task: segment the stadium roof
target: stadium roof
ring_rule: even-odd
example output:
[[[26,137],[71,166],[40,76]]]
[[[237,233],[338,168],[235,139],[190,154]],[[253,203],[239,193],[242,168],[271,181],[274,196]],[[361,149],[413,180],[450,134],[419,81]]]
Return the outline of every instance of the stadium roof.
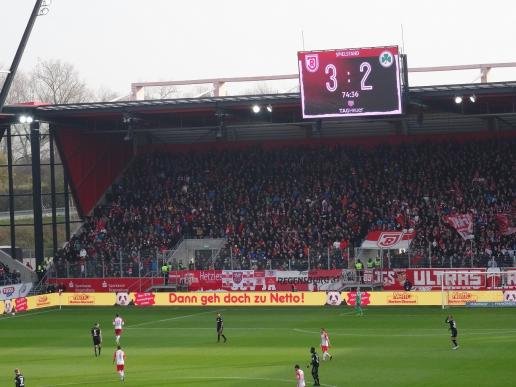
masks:
[[[218,141],[222,138],[233,141],[289,139],[305,138],[314,134],[312,130],[314,120],[302,120],[300,105],[300,97],[298,93],[219,97],[212,97],[69,104],[63,105],[22,105],[6,106],[0,124],[12,121],[20,114],[32,114],[35,118],[58,126],[98,133],[124,133],[128,130],[123,118],[131,117],[133,134],[146,137],[145,143],[182,143]],[[401,116],[388,116],[369,118],[324,119],[318,137],[331,137],[400,134],[437,133],[464,131],[497,130],[516,130],[516,82],[497,82],[456,85],[442,85],[411,87],[408,94],[406,114]],[[261,114],[255,114],[250,110],[253,104],[272,106],[272,114],[263,109]],[[453,99],[457,96],[464,96],[463,104],[456,104]],[[468,100],[473,95],[477,98],[474,103]]]

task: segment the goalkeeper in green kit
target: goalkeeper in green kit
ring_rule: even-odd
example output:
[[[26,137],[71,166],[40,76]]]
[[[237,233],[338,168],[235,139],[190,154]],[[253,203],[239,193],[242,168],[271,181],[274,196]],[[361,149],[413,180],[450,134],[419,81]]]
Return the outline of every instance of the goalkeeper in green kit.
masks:
[[[362,295],[359,287],[357,287],[356,295],[355,310],[359,316],[363,316],[363,311],[361,307],[361,301]]]

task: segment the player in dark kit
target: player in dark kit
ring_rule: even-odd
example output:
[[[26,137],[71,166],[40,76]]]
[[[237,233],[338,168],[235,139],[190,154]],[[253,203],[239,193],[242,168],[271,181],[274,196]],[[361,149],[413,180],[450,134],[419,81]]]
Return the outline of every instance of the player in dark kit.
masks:
[[[455,320],[454,320],[452,315],[450,315],[446,318],[445,322],[449,324],[449,329],[451,332],[451,340],[454,346],[451,348],[454,350],[458,348],[459,348],[459,346],[457,342],[457,333],[458,335],[457,326]]]
[[[220,337],[222,336],[224,340],[224,344],[227,340],[227,339],[225,335],[223,333],[224,326],[223,321],[223,319],[220,313],[217,313],[216,322],[216,326],[218,338],[217,342],[220,342]]]
[[[21,374],[19,369],[15,369],[14,371],[15,375],[15,386],[18,387],[25,387],[24,376]]]
[[[311,362],[307,367],[313,366],[311,371],[314,381],[314,386],[320,386],[319,375],[318,376],[319,362],[319,356],[318,356],[314,347],[310,347],[311,358]]]
[[[101,329],[100,328],[99,323],[95,323],[94,327],[91,329],[91,333],[93,341],[95,356],[96,357],[100,356],[101,351],[102,337]],[[98,353],[97,355],[97,351],[98,349]]]

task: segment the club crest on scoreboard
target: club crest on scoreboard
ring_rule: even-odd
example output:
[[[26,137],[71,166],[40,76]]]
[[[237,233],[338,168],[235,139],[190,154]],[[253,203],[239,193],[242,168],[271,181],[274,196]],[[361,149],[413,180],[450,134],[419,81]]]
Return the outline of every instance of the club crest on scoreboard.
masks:
[[[315,72],[318,70],[319,66],[319,59],[318,54],[306,54],[305,57],[305,65],[306,69],[310,72]]]
[[[379,60],[380,64],[385,68],[391,67],[394,62],[394,57],[392,53],[390,51],[386,50],[380,53]]]

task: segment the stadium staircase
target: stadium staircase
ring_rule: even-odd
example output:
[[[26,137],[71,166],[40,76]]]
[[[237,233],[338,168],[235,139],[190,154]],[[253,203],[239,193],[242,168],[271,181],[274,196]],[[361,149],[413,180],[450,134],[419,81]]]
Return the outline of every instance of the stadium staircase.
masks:
[[[184,239],[176,246],[175,250],[168,261],[175,263],[179,263],[181,262],[184,267],[188,267],[189,263],[196,258],[196,251],[209,250],[213,252],[211,257],[216,258],[219,254],[221,250],[227,243],[226,239],[222,238],[208,238],[204,239]]]

